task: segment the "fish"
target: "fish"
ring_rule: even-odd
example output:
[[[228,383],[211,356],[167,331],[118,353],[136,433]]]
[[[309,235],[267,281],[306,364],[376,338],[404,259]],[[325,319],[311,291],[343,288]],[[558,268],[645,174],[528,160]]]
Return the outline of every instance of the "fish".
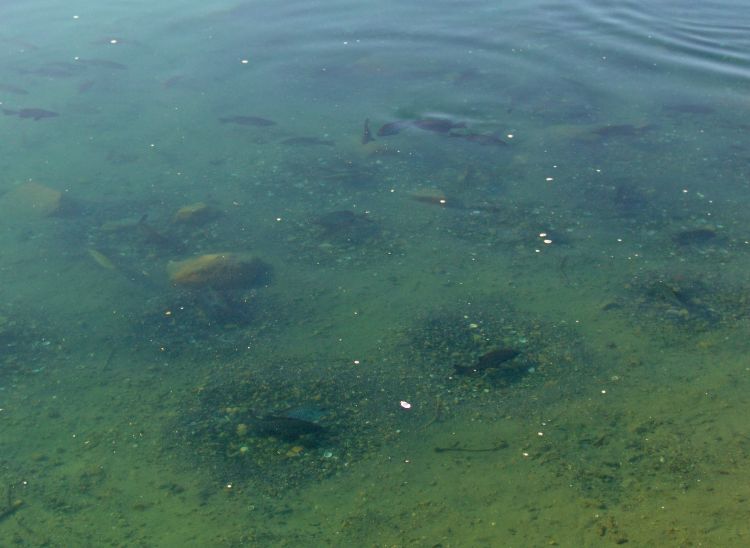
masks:
[[[671,104],[663,105],[662,110],[669,113],[705,115],[712,114],[716,112],[714,108],[708,105],[696,103],[677,103]]]
[[[101,252],[93,248],[88,248],[87,250],[89,255],[93,260],[97,264],[101,267],[108,270],[116,270],[114,263],[105,255]]]
[[[441,118],[425,118],[415,120],[411,123],[415,127],[427,131],[439,133],[450,133],[452,130],[466,128],[466,122],[455,122],[449,119]]]
[[[27,74],[49,78],[61,78],[72,77],[81,73],[86,67],[80,64],[63,61],[56,61],[43,64],[43,65],[37,68],[29,69],[21,69],[18,71],[22,74]]]
[[[475,374],[489,370],[502,368],[506,373],[515,371],[517,367],[505,364],[520,355],[519,351],[512,348],[501,347],[489,351],[480,356],[474,364],[468,365],[454,364],[454,370],[456,374],[469,375]]]
[[[39,108],[24,108],[19,110],[3,109],[2,110],[5,115],[15,115],[21,118],[26,119],[30,118],[36,121],[45,118],[50,118],[59,116],[59,114],[55,112]]]
[[[398,134],[403,130],[411,126],[411,122],[406,120],[402,120],[398,121],[392,122],[382,125],[376,134],[381,137],[389,136]]]
[[[267,415],[256,420],[253,430],[255,434],[261,436],[272,436],[287,441],[293,441],[302,437],[307,437],[314,438],[325,433],[326,429],[322,426],[313,421],[287,416]]]
[[[101,68],[123,70],[127,69],[127,66],[121,63],[104,59],[92,58],[90,59],[78,59],[78,62],[83,64],[83,65]]]
[[[617,125],[606,125],[593,130],[593,133],[603,138],[620,137],[637,137],[642,135],[653,127],[652,125],[635,126],[631,124],[621,124]]]
[[[91,89],[94,85],[97,82],[94,80],[87,80],[78,85],[77,90],[78,93],[84,93]]]
[[[322,139],[317,137],[292,137],[281,141],[281,144],[295,146],[335,146],[335,142],[331,140]]]
[[[266,127],[276,125],[276,122],[265,118],[254,116],[234,115],[236,116],[224,117],[219,118],[220,123],[231,123],[239,125],[248,126]]]
[[[0,92],[5,92],[12,93],[18,95],[27,95],[28,91],[20,87],[8,84],[0,84]]]
[[[369,122],[369,117],[364,122],[363,134],[361,140],[361,144],[364,145],[375,140],[372,136],[370,129]]]
[[[501,138],[496,134],[484,134],[470,133],[466,134],[456,133],[450,133],[449,136],[457,138],[461,138],[467,141],[487,146],[508,146],[508,142]]]
[[[412,127],[426,131],[445,134],[449,134],[452,130],[466,128],[466,122],[455,122],[449,119],[443,118],[424,118],[412,120],[400,120],[383,125],[378,131],[377,136],[388,136],[397,134],[406,129]]]

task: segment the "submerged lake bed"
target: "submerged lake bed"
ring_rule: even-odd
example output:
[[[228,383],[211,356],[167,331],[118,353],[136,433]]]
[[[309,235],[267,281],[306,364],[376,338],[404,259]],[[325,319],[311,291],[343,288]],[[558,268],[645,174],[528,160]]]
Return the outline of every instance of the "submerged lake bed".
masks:
[[[0,426],[4,450],[0,465],[0,544],[23,546],[436,546],[743,545],[750,532],[744,501],[750,494],[747,425],[750,234],[747,229],[748,7],[730,0],[694,6],[681,2],[433,2],[247,2],[104,5],[4,2],[0,14],[9,24],[0,34],[0,123],[5,134],[0,183]]]

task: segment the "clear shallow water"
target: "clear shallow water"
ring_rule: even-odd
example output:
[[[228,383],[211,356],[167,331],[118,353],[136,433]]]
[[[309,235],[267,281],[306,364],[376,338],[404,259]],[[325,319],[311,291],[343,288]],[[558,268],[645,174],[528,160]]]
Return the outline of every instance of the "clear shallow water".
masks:
[[[6,2],[0,5],[0,95],[4,144],[0,185],[3,231],[0,403],[5,454],[1,462],[8,503],[0,511],[2,544],[39,545],[524,545],[622,543],[739,545],[749,532],[738,502],[747,497],[746,397],[747,257],[747,7],[739,3],[489,2],[271,2],[97,6]],[[169,279],[179,260],[225,252],[255,254],[272,267],[266,275],[231,287],[187,287]],[[178,209],[200,201],[208,205],[205,215],[180,222]],[[374,141],[362,143],[366,118]]]

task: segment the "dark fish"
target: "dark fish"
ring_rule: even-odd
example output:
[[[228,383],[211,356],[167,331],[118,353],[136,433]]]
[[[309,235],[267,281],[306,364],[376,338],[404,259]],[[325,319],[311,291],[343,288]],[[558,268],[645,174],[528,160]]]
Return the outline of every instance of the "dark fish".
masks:
[[[448,133],[455,129],[466,128],[466,122],[460,122],[457,123],[451,120],[442,118],[425,118],[412,121],[413,126],[423,130],[439,133]]]
[[[676,104],[668,104],[663,106],[662,109],[666,112],[681,114],[690,114],[705,115],[712,114],[716,111],[714,108],[708,105],[687,103],[678,103]]]
[[[182,244],[163,234],[152,226],[147,221],[148,214],[144,214],[137,223],[136,227],[137,231],[146,243],[165,248],[181,248]]]
[[[677,244],[682,246],[701,245],[708,243],[716,239],[717,233],[714,229],[705,227],[707,228],[690,229],[679,232],[674,236],[674,240]]]
[[[63,78],[75,76],[85,69],[85,66],[75,63],[60,61],[46,63],[40,67],[32,69],[23,69],[19,70],[20,73],[52,78]]]
[[[322,139],[317,137],[293,137],[281,141],[281,144],[295,146],[334,146],[335,142],[331,140]]]
[[[221,123],[231,123],[239,125],[248,126],[266,127],[276,125],[274,121],[265,118],[253,116],[236,115],[236,116],[218,118]]]
[[[636,126],[629,124],[621,124],[619,125],[606,125],[592,131],[593,133],[603,138],[620,137],[637,137],[643,135],[648,130],[652,128],[652,125]]]
[[[460,374],[469,375],[493,369],[498,369],[502,367],[509,370],[515,370],[515,367],[511,367],[505,364],[518,356],[520,352],[511,348],[498,348],[487,352],[478,358],[478,360],[472,365],[467,366],[463,365],[454,365],[455,374]]]
[[[93,59],[79,59],[78,62],[88,66],[111,69],[123,70],[127,69],[127,66],[121,63],[116,62],[104,59],[91,58]]]
[[[177,75],[170,77],[163,82],[162,85],[163,88],[168,89],[179,86],[185,83],[186,79],[185,75]]]
[[[59,116],[59,113],[38,108],[25,108],[20,110],[2,109],[5,115],[16,115],[20,118],[26,119],[30,118],[36,121],[45,118],[50,118]]]
[[[22,88],[13,85],[5,84],[0,84],[0,92],[5,92],[12,93],[18,95],[27,95],[28,91]]]
[[[288,441],[292,441],[304,436],[312,436],[319,435],[325,432],[325,428],[316,422],[291,416],[280,415],[268,415],[258,419],[254,427],[255,434],[263,436],[273,436]]]
[[[79,93],[84,93],[90,89],[92,88],[95,83],[95,80],[87,80],[78,85],[77,91]]]
[[[409,121],[401,120],[399,121],[391,122],[384,125],[378,130],[377,135],[383,137],[388,136],[395,135],[399,133],[403,130],[411,126],[413,124]]]
[[[450,136],[464,139],[471,142],[487,146],[508,146],[507,140],[506,141],[495,134],[481,134],[471,133],[465,134],[455,133],[451,133]]]
[[[327,411],[319,407],[305,404],[293,407],[292,407],[285,410],[277,415],[289,418],[293,418],[307,421],[317,423],[327,416]]]
[[[361,144],[364,145],[375,140],[372,136],[369,124],[369,118],[364,120],[363,136],[362,134]]]

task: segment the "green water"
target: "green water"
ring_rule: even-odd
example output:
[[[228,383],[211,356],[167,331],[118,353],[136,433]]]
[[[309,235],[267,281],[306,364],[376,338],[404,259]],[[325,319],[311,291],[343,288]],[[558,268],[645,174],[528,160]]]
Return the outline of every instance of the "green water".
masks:
[[[750,448],[747,432],[749,255],[747,150],[750,10],[740,2],[521,2],[369,2],[59,3],[33,0],[0,2],[0,132],[0,546],[602,546],[739,546],[747,544]],[[179,273],[184,261],[216,254],[233,267],[189,283]]]

